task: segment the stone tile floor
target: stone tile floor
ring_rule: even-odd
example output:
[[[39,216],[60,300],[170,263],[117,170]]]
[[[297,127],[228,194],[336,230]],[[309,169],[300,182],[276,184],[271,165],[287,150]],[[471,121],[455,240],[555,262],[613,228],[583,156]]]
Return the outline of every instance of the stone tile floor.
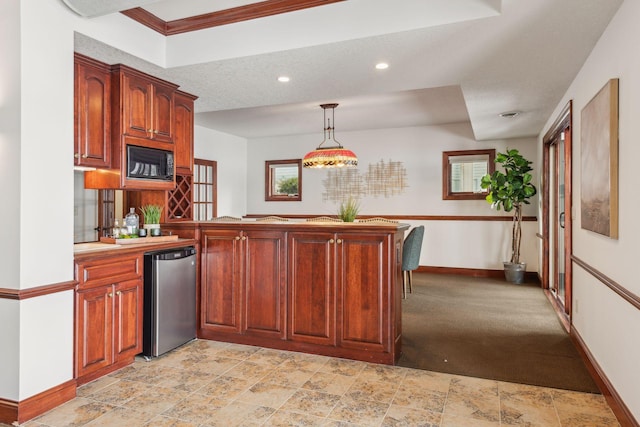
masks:
[[[22,425],[27,427],[46,426],[173,426],[177,427],[252,426],[438,426],[446,427],[525,426],[618,426],[617,422],[603,396],[396,367],[321,356],[203,340],[196,340],[150,362],[140,359],[130,366],[80,387],[75,399]]]

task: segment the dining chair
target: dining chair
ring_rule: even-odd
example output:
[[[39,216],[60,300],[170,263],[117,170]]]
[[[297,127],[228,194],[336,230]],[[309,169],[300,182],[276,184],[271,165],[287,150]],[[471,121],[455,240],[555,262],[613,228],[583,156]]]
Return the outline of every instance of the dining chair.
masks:
[[[419,267],[420,254],[424,235],[424,226],[417,226],[410,231],[403,244],[402,266],[403,278],[403,298],[406,298],[406,287],[408,283],[410,294],[412,291],[412,271]]]

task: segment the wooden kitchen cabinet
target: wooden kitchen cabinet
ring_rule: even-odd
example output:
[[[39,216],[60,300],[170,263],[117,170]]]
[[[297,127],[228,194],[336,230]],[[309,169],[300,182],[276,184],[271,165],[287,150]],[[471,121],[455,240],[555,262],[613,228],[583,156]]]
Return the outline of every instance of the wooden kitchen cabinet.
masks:
[[[213,339],[228,333],[267,338],[285,339],[286,282],[285,277],[285,234],[279,231],[251,230],[246,232],[240,228],[232,230],[208,230],[203,232],[201,238],[201,335],[205,338]]]
[[[175,163],[176,173],[184,175],[193,174],[193,169],[194,155],[193,151],[194,139],[194,102],[198,97],[180,91],[176,91],[174,99],[174,129]]]
[[[123,135],[162,142],[173,143],[174,95],[178,86],[138,71],[118,63],[118,65],[113,66],[112,81],[114,105],[114,121],[118,139]]]
[[[87,382],[133,362],[135,355],[142,351],[143,311],[142,255],[126,255],[124,256],[112,256],[102,259],[76,263],[76,278],[78,285],[75,301],[75,333],[76,365],[75,374],[78,384]]]
[[[289,273],[288,277],[289,289],[288,338],[293,341],[332,346],[336,346],[336,333],[335,326],[336,322],[335,267],[335,238],[334,233],[295,232],[288,235],[289,260]]]
[[[390,242],[386,234],[294,232],[288,235],[289,258],[289,340],[327,345],[336,345],[346,349],[389,351],[392,344],[389,333],[389,298],[387,286],[391,268],[387,262]]]
[[[111,167],[111,70],[109,65],[100,62],[79,54],[75,54],[74,61],[74,88],[75,92],[74,103],[74,137],[75,141],[74,164],[80,166],[107,168]]]
[[[180,236],[200,236],[201,257],[199,338],[210,339],[382,363],[393,364],[400,358],[402,341],[402,292],[401,277],[402,245],[407,224],[320,223],[297,221],[220,220],[219,221],[174,223],[169,225]]]

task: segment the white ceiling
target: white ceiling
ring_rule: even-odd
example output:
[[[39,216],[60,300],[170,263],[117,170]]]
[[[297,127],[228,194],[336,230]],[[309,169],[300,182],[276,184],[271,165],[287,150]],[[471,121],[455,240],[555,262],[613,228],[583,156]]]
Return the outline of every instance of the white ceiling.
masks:
[[[470,122],[477,140],[523,137],[537,135],[582,65],[622,0],[401,0],[348,0],[309,9],[167,37],[167,68],[156,66],[80,34],[76,35],[76,50],[109,63],[122,62],[181,85],[181,89],[199,96],[196,106],[196,124],[247,138],[323,132],[321,103],[336,102],[336,130],[340,131]],[[139,1],[63,0],[93,8],[91,13],[75,9],[82,15],[113,13],[113,9],[93,10],[100,5],[109,7],[116,3],[119,10],[139,6],[167,21],[255,2],[238,0],[191,0]],[[497,115],[506,111],[522,111],[516,118],[504,119]],[[375,70],[373,65],[382,60],[390,64],[387,70]],[[287,74],[292,80],[285,84],[276,81],[280,74]]]

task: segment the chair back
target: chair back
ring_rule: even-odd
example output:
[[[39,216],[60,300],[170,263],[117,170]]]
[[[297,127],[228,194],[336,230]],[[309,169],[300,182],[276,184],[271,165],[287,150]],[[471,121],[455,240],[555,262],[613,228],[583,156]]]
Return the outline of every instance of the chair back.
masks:
[[[411,271],[417,269],[419,265],[421,250],[424,234],[424,226],[417,226],[410,231],[403,244],[402,271]]]

